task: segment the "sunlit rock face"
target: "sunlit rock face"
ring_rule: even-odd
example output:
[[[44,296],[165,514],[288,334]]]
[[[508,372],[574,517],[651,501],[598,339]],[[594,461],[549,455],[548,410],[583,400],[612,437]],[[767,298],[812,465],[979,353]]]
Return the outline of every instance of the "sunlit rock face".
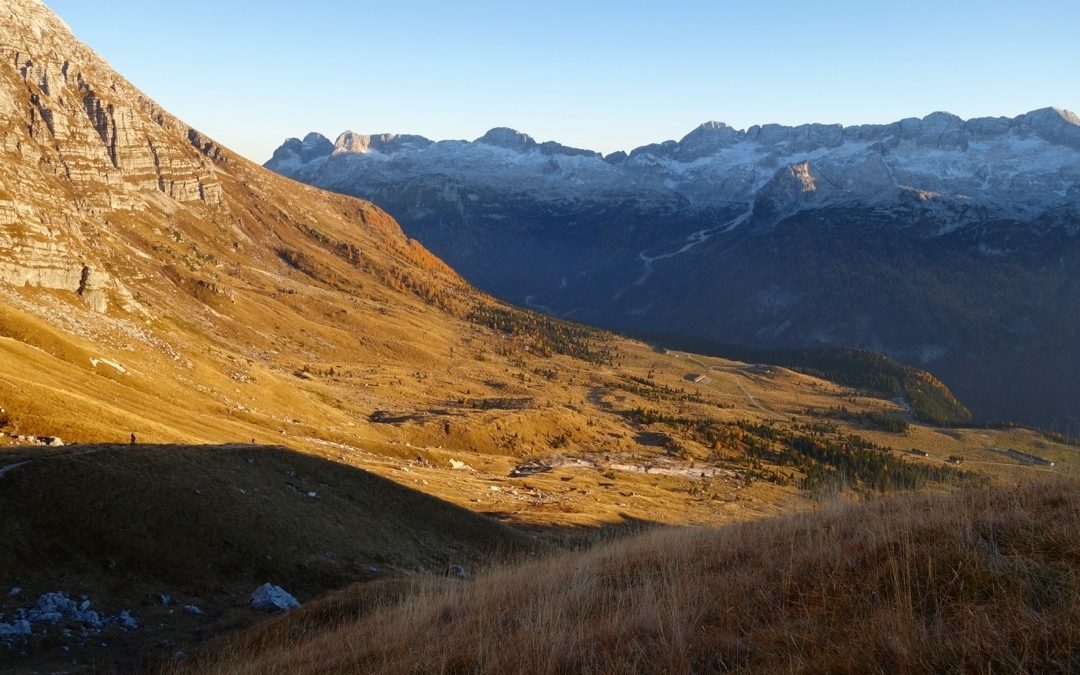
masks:
[[[208,154],[214,147],[167,114],[109,68],[94,52],[77,42],[65,25],[38,0],[8,0],[0,10],[0,144],[0,283],[75,292],[95,309],[106,312],[111,301],[118,301],[122,309],[134,309],[130,294],[95,244],[102,225],[148,209],[169,212],[178,204],[195,204],[212,209],[221,201],[221,184]]]

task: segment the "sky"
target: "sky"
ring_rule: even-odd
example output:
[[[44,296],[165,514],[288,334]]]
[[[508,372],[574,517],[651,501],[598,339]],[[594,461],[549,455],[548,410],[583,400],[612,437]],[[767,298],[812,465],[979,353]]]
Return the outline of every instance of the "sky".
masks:
[[[342,131],[416,133],[435,139],[475,139],[494,126],[510,126],[537,138],[608,153],[683,136],[704,121],[718,120],[740,129],[763,123],[884,123],[945,109],[963,117],[1015,115],[1046,106],[1080,108],[1080,3],[1075,0],[905,0],[727,2],[723,0],[480,0],[458,3],[435,0],[259,0],[186,0],[181,2],[45,0],[82,39],[167,110],[225,145],[261,163],[287,138],[316,130],[333,139]]]

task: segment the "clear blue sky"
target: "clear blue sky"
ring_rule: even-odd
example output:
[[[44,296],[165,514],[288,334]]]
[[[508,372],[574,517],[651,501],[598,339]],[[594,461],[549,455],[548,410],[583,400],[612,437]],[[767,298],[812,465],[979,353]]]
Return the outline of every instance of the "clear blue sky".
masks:
[[[346,0],[187,0],[181,2],[46,0],[80,37],[165,108],[226,145],[262,163],[285,138],[316,130],[334,138],[340,131],[418,133],[436,139],[477,137],[493,126],[511,126],[539,138],[609,152],[681,136],[705,120],[719,120],[741,129],[756,123],[885,122],[945,109],[965,117],[1015,114],[1050,105],[1076,110],[1080,102],[1080,3],[1075,0],[906,0],[727,2],[720,0],[482,0],[458,3],[435,0],[354,1]]]

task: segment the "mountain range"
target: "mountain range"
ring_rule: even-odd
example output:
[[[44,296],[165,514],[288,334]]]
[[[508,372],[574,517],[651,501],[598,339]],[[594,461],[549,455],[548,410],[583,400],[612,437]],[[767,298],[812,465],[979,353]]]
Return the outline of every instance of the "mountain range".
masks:
[[[1029,428],[972,426],[967,409],[937,378],[874,354],[839,349],[773,353],[785,368],[747,352],[740,361],[671,349],[507,304],[474,287],[373,203],[299,184],[248,161],[165,110],[93,53],[41,0],[7,0],[0,8],[0,618],[0,672],[34,672],[579,671],[649,672],[837,668],[873,669],[888,644],[901,667],[972,662],[964,631],[996,637],[979,655],[1027,654],[1018,670],[1053,669],[1071,657],[1067,630],[1076,625],[1072,587],[1046,601],[1047,581],[1069,571],[1075,529],[1077,454],[1069,439]],[[452,229],[514,185],[506,170],[489,170],[490,189],[462,187],[444,174],[419,178],[414,195],[449,241],[492,262],[489,233],[507,246],[491,280],[520,267],[559,275],[559,254],[583,271],[531,300],[534,304],[584,289],[617,305],[658,294],[641,327],[665,331],[655,317],[702,319],[689,304],[731,283],[708,270],[740,270],[766,294],[812,269],[847,275],[854,262],[815,258],[782,237],[836,224],[792,218],[830,217],[846,205],[782,214],[738,203],[696,205],[670,188],[611,190],[629,201],[613,206],[582,186],[570,199],[557,178],[504,204],[502,229]],[[472,147],[512,162],[618,162],[497,131]],[[361,159],[401,145],[436,148],[420,140],[352,137],[347,156]],[[899,595],[893,581],[913,558],[905,543],[917,539],[934,555]],[[783,248],[786,264],[756,271],[749,243],[757,238]],[[518,625],[531,649],[507,650],[506,611],[538,619]],[[986,589],[997,599],[995,625],[1023,636],[1004,642],[985,630]],[[978,627],[939,614],[962,600],[980,608]],[[284,153],[307,165],[327,151],[316,137]],[[758,597],[750,631],[708,617],[744,617],[740,597]],[[924,636],[911,643],[895,643],[897,605],[921,609],[899,633]],[[629,548],[584,548],[649,525]],[[850,616],[836,615],[851,589],[877,585],[881,593],[859,595]],[[1071,235],[1040,215],[1065,262]],[[583,599],[601,616],[595,635],[580,632]],[[816,307],[841,321],[855,303],[842,298]],[[868,254],[857,272],[879,280],[881,262]],[[784,657],[791,644],[829,645],[827,650]],[[703,257],[719,243],[731,248],[707,269]],[[697,278],[666,276],[678,266],[707,270]],[[776,607],[795,608],[783,630],[777,632]],[[734,523],[703,539],[704,528],[656,528]],[[856,633],[866,649],[856,661],[847,647]],[[777,558],[794,535],[810,543]],[[671,613],[655,600],[662,596],[689,610]],[[702,592],[704,578],[738,582]],[[867,615],[888,618],[866,637]],[[458,215],[441,208],[457,197],[465,207]],[[1062,481],[1048,489],[1037,479],[1049,472]],[[976,570],[958,585],[951,570]],[[588,204],[590,220],[567,221]]]
[[[222,496],[228,508],[246,508],[236,495],[263,495],[258,504],[327,495],[330,489],[277,471],[272,485],[264,466],[243,461],[273,445],[281,463],[292,454],[309,455],[362,477],[372,472],[434,497],[516,521],[584,527],[631,518],[659,522],[729,518],[693,491],[672,493],[667,488],[713,478],[741,492],[734,510],[774,509],[804,493],[790,473],[773,472],[759,490],[747,489],[745,471],[762,471],[739,439],[798,419],[819,420],[838,439],[865,426],[864,412],[882,424],[907,427],[909,435],[880,431],[880,443],[924,444],[935,462],[908,461],[866,439],[858,449],[908,483],[962,478],[944,459],[972,448],[996,452],[972,430],[947,438],[882,392],[861,393],[813,375],[659,350],[651,345],[500,302],[472,286],[371,203],[298,184],[248,161],[170,114],[111,68],[39,0],[10,0],[0,11],[0,451],[0,528],[0,576],[21,579],[20,560],[39,560],[42,575],[92,554],[61,543],[47,556],[36,533],[65,529],[77,521],[84,544],[118,537],[108,519],[90,523],[76,516],[28,522],[59,507],[23,508],[11,494],[46,498],[49,471],[73,471],[64,484],[73,485],[118,457],[130,457],[133,475],[114,475],[109,486],[65,498],[70,506],[122,487],[146,501],[169,493],[176,508],[200,510],[191,490],[174,491],[174,481],[200,481],[219,471],[236,477]],[[945,387],[924,373],[871,364],[866,368],[910,381],[904,391],[961,420],[967,412]],[[405,565],[431,564],[431,558],[402,560],[395,537],[385,533],[352,552]],[[356,571],[352,564],[304,549],[339,581]],[[146,495],[139,462],[174,462],[174,469],[153,469],[155,495]],[[1026,449],[1043,436],[1017,430],[1007,437]],[[586,473],[573,486],[553,475],[556,469]],[[375,518],[384,503],[349,504]],[[761,448],[796,443],[796,435],[782,442],[763,438]],[[732,469],[694,465],[724,461],[730,452]],[[266,568],[279,571],[295,563],[282,559]],[[737,424],[764,426],[755,432],[738,431]]]
[[[963,119],[941,112],[882,125],[762,125],[739,131],[719,122],[704,123],[683,138],[607,155],[536,140],[513,129],[495,128],[474,141],[433,141],[414,135],[342,133],[334,142],[317,133],[286,141],[265,166],[312,185],[373,200],[394,215],[406,230],[482,289],[556,315],[638,334],[663,334],[676,342],[724,353],[728,346],[774,350],[827,346],[872,349],[937,374],[958,392],[981,420],[1009,419],[1080,431],[1080,394],[1071,384],[1080,373],[1080,281],[1080,119],[1069,111],[1049,107],[1012,118]]]

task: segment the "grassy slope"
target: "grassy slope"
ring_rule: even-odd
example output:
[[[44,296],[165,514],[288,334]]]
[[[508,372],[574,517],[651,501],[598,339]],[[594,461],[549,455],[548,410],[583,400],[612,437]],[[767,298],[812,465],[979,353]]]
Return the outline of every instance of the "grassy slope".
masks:
[[[929,372],[904,365],[886,356],[866,350],[826,347],[780,350],[758,350],[697,338],[682,337],[673,335],[657,335],[650,337],[658,343],[747,362],[760,362],[780,365],[866,391],[886,399],[903,398],[909,406],[912,416],[919,421],[939,425],[962,425],[972,422],[971,412],[955,397],[952,391]]]
[[[496,549],[519,550],[529,547],[528,538],[502,524],[357,469],[278,447],[224,446],[142,446],[75,446],[53,457],[35,460],[6,474],[0,494],[0,577],[26,585],[38,571],[66,570],[73,573],[88,565],[109,564],[111,577],[197,585],[271,578],[307,594],[365,576],[369,565],[410,567],[418,563],[432,564],[453,549],[461,551],[459,563],[490,555]]]
[[[1064,672],[1080,668],[1080,494],[1075,483],[1060,482],[937,495],[912,496],[855,504],[833,503],[815,512],[710,530],[664,529],[589,551],[498,569],[471,583],[434,582],[422,587],[384,592],[381,601],[355,591],[276,620],[240,637],[189,669],[194,672],[235,673],[363,672],[368,673],[490,673],[889,672]]]
[[[110,635],[75,649],[68,658],[41,634],[32,640],[30,659],[0,648],[0,668],[28,667],[73,669],[72,657],[83,667],[127,667],[219,633],[250,625],[260,616],[246,607],[250,591],[267,581],[284,586],[304,602],[348,583],[411,574],[416,568],[443,575],[455,564],[471,569],[482,562],[542,550],[548,545],[511,527],[358,469],[279,447],[227,446],[139,446],[70,446],[50,451],[0,450],[0,467],[30,460],[0,478],[0,616],[32,603],[42,593],[59,590],[90,597],[97,608],[113,612],[129,607],[144,627],[138,632]],[[155,598],[162,593],[202,608],[205,614],[195,618],[163,606]],[[12,585],[24,589],[20,597],[6,597]]]

